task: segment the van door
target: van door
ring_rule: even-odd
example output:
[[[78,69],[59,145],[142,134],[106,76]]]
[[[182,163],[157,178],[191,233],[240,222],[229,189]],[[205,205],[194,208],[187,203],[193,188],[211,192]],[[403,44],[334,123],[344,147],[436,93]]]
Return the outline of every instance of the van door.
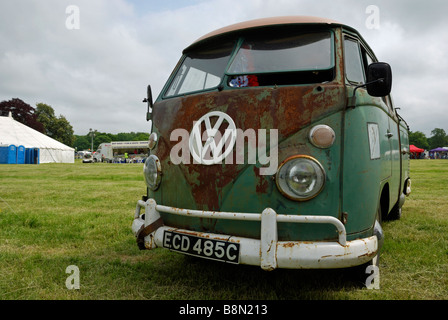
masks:
[[[374,223],[382,190],[389,190],[390,201],[389,205],[393,206],[398,199],[398,190],[400,186],[400,160],[399,135],[397,119],[393,112],[391,103],[387,104],[389,97],[380,98],[370,96],[363,86],[366,81],[366,69],[376,58],[358,38],[347,34],[344,38],[344,56],[347,90],[349,98],[356,94],[356,98],[352,100],[346,113],[344,151],[343,210],[349,217],[346,230],[356,229],[360,230],[371,228]]]
[[[365,69],[366,63],[361,44],[358,38],[347,35],[344,39],[344,57],[347,92],[348,97],[353,97],[356,93],[355,105],[349,107],[346,112],[344,129],[343,182],[343,211],[348,217],[346,227],[348,233],[358,230],[370,230],[374,223],[379,201],[380,190],[382,182],[387,180],[391,175],[390,147],[389,142],[385,135],[389,129],[389,122],[385,105],[380,98],[372,98],[362,86],[366,81]]]
[[[385,132],[380,132],[380,138],[384,141],[385,147],[383,169],[383,184],[389,183],[389,212],[397,202],[401,193],[400,190],[402,189],[401,182],[401,174],[402,158],[400,144],[400,137],[399,122],[393,106],[392,98],[389,95],[381,98],[380,103],[381,107],[385,112],[386,117],[388,117],[388,127]],[[367,66],[375,61],[367,51],[365,47],[361,46],[361,50],[365,71],[367,70]]]
[[[399,122],[397,117],[394,111],[392,103],[390,96],[386,96],[383,100],[388,107],[389,115],[389,128],[385,135],[389,141],[390,150],[391,172],[391,178],[389,182],[390,197],[389,210],[397,203],[402,190],[401,183],[401,174],[402,158],[400,144],[400,137]]]
[[[389,96],[381,98],[379,102],[380,106],[385,112],[383,119],[387,121],[386,128],[381,128],[381,132],[378,132],[380,139],[384,145],[380,148],[385,150],[382,153],[383,160],[382,171],[381,177],[383,181],[389,179],[394,176],[395,169],[393,164],[395,155],[393,151],[396,146],[396,144],[399,140],[397,121],[395,121],[396,116],[393,111],[392,102]],[[361,53],[364,67],[364,71],[367,75],[367,67],[375,61],[367,51],[365,47],[361,45]]]

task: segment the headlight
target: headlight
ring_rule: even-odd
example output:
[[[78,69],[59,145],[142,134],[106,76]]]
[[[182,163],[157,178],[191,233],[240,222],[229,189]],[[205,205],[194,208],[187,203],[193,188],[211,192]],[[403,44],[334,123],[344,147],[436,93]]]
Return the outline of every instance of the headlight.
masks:
[[[318,161],[310,156],[299,155],[290,158],[281,164],[276,175],[276,183],[279,190],[283,195],[290,199],[298,201],[305,201],[313,198],[318,195],[324,186],[326,177],[324,169]]]
[[[309,137],[310,142],[315,146],[319,148],[328,148],[332,146],[335,140],[335,134],[334,130],[330,127],[326,125],[319,125],[315,126],[310,130]]]
[[[155,145],[156,146],[158,139],[158,137],[156,133],[154,132],[150,134],[148,144],[150,150],[154,149]]]
[[[146,160],[143,169],[145,181],[148,187],[152,190],[156,190],[159,186],[161,180],[161,176],[162,174],[160,160],[154,155],[150,155]]]
[[[411,180],[410,178],[406,180],[405,185],[405,195],[408,196],[411,194]]]

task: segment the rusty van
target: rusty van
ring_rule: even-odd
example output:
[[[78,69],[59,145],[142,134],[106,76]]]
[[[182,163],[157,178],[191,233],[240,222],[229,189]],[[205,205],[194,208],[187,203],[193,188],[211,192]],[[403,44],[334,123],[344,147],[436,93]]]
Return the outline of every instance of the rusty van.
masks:
[[[150,85],[144,102],[148,103],[147,119],[151,125],[149,144],[150,150],[143,169],[147,193],[137,204],[132,228],[140,249],[164,248],[181,253],[230,263],[253,265],[269,271],[278,268],[344,268],[377,263],[384,237],[381,225],[384,219],[400,217],[405,198],[410,192],[408,127],[395,108],[391,99],[392,73],[389,64],[378,61],[373,51],[359,33],[351,27],[335,21],[320,18],[299,16],[266,18],[231,25],[205,35],[187,47],[157,99],[153,102]]]

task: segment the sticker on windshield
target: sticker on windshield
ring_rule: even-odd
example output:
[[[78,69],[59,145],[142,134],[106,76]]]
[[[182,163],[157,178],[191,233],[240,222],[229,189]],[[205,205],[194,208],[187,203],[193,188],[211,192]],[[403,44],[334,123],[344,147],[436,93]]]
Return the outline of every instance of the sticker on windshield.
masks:
[[[369,140],[370,152],[370,156],[371,160],[378,159],[380,158],[380,149],[379,132],[379,128],[377,123],[368,123],[368,132]]]

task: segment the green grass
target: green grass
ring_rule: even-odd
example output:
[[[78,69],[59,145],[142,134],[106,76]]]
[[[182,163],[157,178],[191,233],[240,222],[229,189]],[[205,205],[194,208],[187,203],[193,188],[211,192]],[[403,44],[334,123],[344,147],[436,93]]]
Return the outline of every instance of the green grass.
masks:
[[[151,299],[203,300],[254,299],[269,300],[326,299],[428,300],[433,299],[444,300],[448,298],[448,182],[448,160],[416,160],[411,162],[411,169],[413,193],[406,201],[401,220],[384,223],[385,243],[381,257],[379,290],[369,290],[347,270],[278,270],[266,272],[257,267],[231,265],[189,257],[160,249],[149,251],[138,250],[131,228],[136,202],[145,191],[141,164],[81,164],[0,165],[0,300],[54,299],[59,300],[81,299],[130,300]],[[65,284],[68,274],[66,268],[72,265],[78,266],[80,274],[80,290],[68,290]]]

